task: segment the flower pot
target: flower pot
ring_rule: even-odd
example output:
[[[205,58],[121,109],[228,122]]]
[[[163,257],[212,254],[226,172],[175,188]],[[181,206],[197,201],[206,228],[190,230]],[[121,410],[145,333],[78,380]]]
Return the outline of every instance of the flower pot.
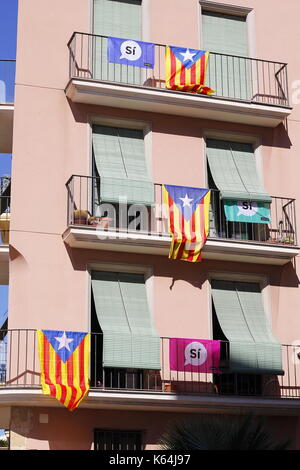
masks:
[[[168,393],[169,392],[175,391],[176,389],[176,388],[175,384],[169,383],[165,383],[164,386],[164,391]]]
[[[110,227],[112,220],[111,218],[105,217],[90,217],[89,220],[89,225],[96,226],[94,227],[106,229]]]
[[[86,225],[88,221],[88,211],[84,210],[74,210],[74,224],[77,225]]]
[[[3,244],[8,244],[9,242],[9,237],[10,219],[10,213],[2,213],[0,217],[0,227],[2,239]]]

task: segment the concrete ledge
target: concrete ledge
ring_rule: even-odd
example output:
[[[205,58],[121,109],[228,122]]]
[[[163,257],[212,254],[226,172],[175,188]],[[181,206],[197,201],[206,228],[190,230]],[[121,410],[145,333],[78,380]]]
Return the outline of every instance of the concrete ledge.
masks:
[[[71,79],[65,89],[66,95],[72,102],[113,107],[131,109],[157,113],[172,114],[206,119],[240,123],[251,125],[269,127],[275,127],[284,121],[291,114],[291,108],[262,104],[252,101],[241,101],[191,94],[163,89],[107,82],[79,79]]]
[[[142,410],[164,411],[175,412],[187,412],[216,411],[229,412],[234,410],[240,412],[259,411],[260,414],[291,415],[300,415],[300,398],[296,399],[272,399],[260,397],[253,398],[243,397],[230,397],[195,395],[155,392],[144,392],[98,391],[92,388],[88,396],[84,399],[80,405],[80,409],[99,409]],[[57,400],[49,396],[43,394],[40,388],[7,388],[0,390],[0,409],[12,406],[51,407],[64,407]]]
[[[168,256],[171,241],[171,237],[165,233],[161,237],[157,234],[150,235],[140,232],[134,232],[128,233],[124,232],[104,231],[97,230],[88,226],[70,226],[62,236],[65,243],[73,248],[91,249],[124,252],[150,254],[164,256]],[[283,265],[289,262],[300,253],[300,247],[291,245],[278,245],[259,242],[250,242],[235,240],[219,239],[209,238],[203,249],[203,259],[264,264]]]

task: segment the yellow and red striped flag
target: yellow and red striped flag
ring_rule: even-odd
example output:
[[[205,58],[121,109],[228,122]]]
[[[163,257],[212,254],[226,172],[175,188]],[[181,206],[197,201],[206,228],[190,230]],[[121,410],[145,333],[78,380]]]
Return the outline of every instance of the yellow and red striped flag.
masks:
[[[206,86],[205,87],[206,73],[209,57],[209,52],[207,51],[171,46],[166,46],[166,55],[165,62],[166,72],[166,88],[174,90],[183,91],[207,95],[213,94],[216,91]]]
[[[201,250],[206,241],[209,231],[209,219],[210,197],[211,191],[207,189],[177,186],[171,185],[163,185],[164,202],[168,218],[168,229],[172,236],[172,242],[169,254],[169,258],[183,260],[193,262],[201,261]]]
[[[90,333],[80,332],[49,330],[37,330],[38,348],[41,371],[41,381],[43,393],[48,394],[54,397],[70,410],[76,409],[81,401],[89,390],[89,369],[90,347]]]

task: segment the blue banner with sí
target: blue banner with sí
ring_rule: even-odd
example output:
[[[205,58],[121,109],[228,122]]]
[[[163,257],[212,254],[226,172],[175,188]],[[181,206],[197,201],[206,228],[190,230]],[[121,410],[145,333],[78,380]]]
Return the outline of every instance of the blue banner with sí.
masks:
[[[124,65],[128,65],[147,68],[154,68],[155,55],[154,52],[154,45],[155,44],[141,41],[137,41],[129,39],[125,39],[113,37],[108,37],[108,61],[114,63]]]

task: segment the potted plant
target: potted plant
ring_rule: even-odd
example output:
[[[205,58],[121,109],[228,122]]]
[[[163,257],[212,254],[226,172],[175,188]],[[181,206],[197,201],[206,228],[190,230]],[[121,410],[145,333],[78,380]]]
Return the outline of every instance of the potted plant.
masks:
[[[76,225],[87,225],[88,221],[88,217],[89,213],[87,210],[74,210],[73,217],[75,226]]]

